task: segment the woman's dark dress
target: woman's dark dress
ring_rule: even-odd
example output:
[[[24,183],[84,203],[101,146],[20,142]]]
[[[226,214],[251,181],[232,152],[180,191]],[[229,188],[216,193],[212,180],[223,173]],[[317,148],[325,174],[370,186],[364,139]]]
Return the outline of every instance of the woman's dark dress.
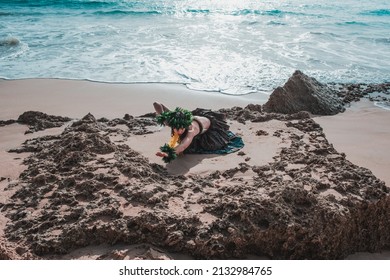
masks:
[[[224,113],[215,112],[210,110],[197,108],[192,113],[194,117],[198,116],[205,117],[209,119],[211,123],[209,128],[203,133],[196,135],[193,140],[189,147],[183,153],[211,153],[217,151],[226,151],[220,153],[225,153],[234,152],[242,148],[244,145],[241,138],[237,136],[229,130],[229,126],[226,122]],[[226,149],[230,144],[234,144],[231,149]],[[186,135],[186,133],[180,136],[182,140]],[[201,129],[202,129],[201,123],[200,125]]]

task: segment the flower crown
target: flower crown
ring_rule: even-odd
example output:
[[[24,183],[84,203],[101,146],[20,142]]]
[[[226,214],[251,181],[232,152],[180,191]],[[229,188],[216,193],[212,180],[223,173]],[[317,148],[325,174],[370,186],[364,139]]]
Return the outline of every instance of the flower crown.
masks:
[[[189,127],[192,123],[193,119],[193,116],[191,112],[185,109],[178,107],[175,110],[171,111],[167,111],[162,113],[156,117],[158,124],[163,125],[167,125],[173,128],[179,129],[180,128],[185,128]]]

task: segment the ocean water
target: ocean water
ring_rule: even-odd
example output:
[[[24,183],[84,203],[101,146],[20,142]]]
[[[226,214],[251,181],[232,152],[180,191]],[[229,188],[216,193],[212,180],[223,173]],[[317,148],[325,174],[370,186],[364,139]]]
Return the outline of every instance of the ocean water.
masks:
[[[278,86],[283,84],[297,68],[323,82],[350,82],[377,83],[390,81],[390,0],[346,0],[342,1],[322,0],[313,1],[305,0],[273,0],[263,1],[255,0],[85,0],[0,0],[0,77],[9,79],[32,78],[53,78],[84,79],[106,82],[137,83],[182,83],[193,89],[240,95],[258,91],[268,93]]]

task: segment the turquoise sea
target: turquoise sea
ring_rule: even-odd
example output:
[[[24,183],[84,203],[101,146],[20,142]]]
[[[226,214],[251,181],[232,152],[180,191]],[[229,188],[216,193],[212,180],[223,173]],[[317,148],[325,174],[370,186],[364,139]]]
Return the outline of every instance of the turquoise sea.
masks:
[[[285,82],[295,69],[299,69],[323,82],[350,82],[377,83],[390,81],[390,0],[347,0],[343,1],[325,0],[312,1],[306,0],[271,0],[265,1],[243,0],[67,0],[0,0],[0,77],[10,79],[33,78],[53,78],[84,79],[107,82],[139,83],[182,83],[193,89],[213,91],[230,94],[244,94],[257,91],[268,92]]]

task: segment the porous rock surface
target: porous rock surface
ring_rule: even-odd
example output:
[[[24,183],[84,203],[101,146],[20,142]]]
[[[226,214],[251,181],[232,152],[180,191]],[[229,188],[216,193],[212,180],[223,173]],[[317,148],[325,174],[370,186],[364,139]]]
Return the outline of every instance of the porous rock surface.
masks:
[[[27,111],[19,116],[17,120],[12,119],[4,121],[0,119],[0,127],[3,126],[10,125],[16,123],[27,125],[29,129],[24,133],[26,134],[44,130],[50,128],[59,127],[72,120],[67,117],[56,116],[36,111]]]
[[[285,86],[276,88],[270,96],[269,100],[264,104],[263,109],[264,111],[269,112],[288,114],[296,113],[300,111],[306,111],[316,115],[333,115],[345,110],[342,100],[337,94],[337,91],[326,85],[319,82],[315,79],[306,75],[297,69],[284,85]]]
[[[1,210],[10,221],[5,230],[6,242],[16,243],[34,256],[42,258],[68,253],[75,249],[97,244],[151,244],[170,252],[182,252],[195,258],[210,259],[240,258],[248,254],[265,255],[273,259],[341,259],[356,251],[376,251],[390,245],[390,211],[389,188],[368,170],[351,163],[328,142],[320,126],[305,113],[291,115],[267,114],[256,106],[223,110],[230,118],[245,121],[258,121],[277,120],[283,122],[286,128],[275,133],[272,137],[279,137],[289,144],[280,151],[270,164],[259,166],[251,165],[245,162],[232,169],[218,171],[205,176],[171,176],[162,165],[154,164],[125,144],[112,140],[120,134],[132,138],[130,133],[111,126],[109,120],[97,121],[91,114],[66,128],[60,136],[38,138],[25,142],[20,151],[34,151],[24,163],[29,167],[21,174],[19,182],[8,186],[15,192],[10,201],[0,206]],[[154,121],[127,118],[137,127],[145,128]],[[117,258],[125,258],[125,254],[115,253],[100,257],[106,258],[113,254]],[[264,137],[264,133],[259,133],[259,137]]]
[[[71,121],[71,119],[67,117],[55,116],[36,111],[27,111],[18,117],[17,122],[21,124],[25,124],[29,126],[29,130],[25,133],[30,133],[38,131],[47,129],[48,128],[59,127],[63,125],[67,122]]]

